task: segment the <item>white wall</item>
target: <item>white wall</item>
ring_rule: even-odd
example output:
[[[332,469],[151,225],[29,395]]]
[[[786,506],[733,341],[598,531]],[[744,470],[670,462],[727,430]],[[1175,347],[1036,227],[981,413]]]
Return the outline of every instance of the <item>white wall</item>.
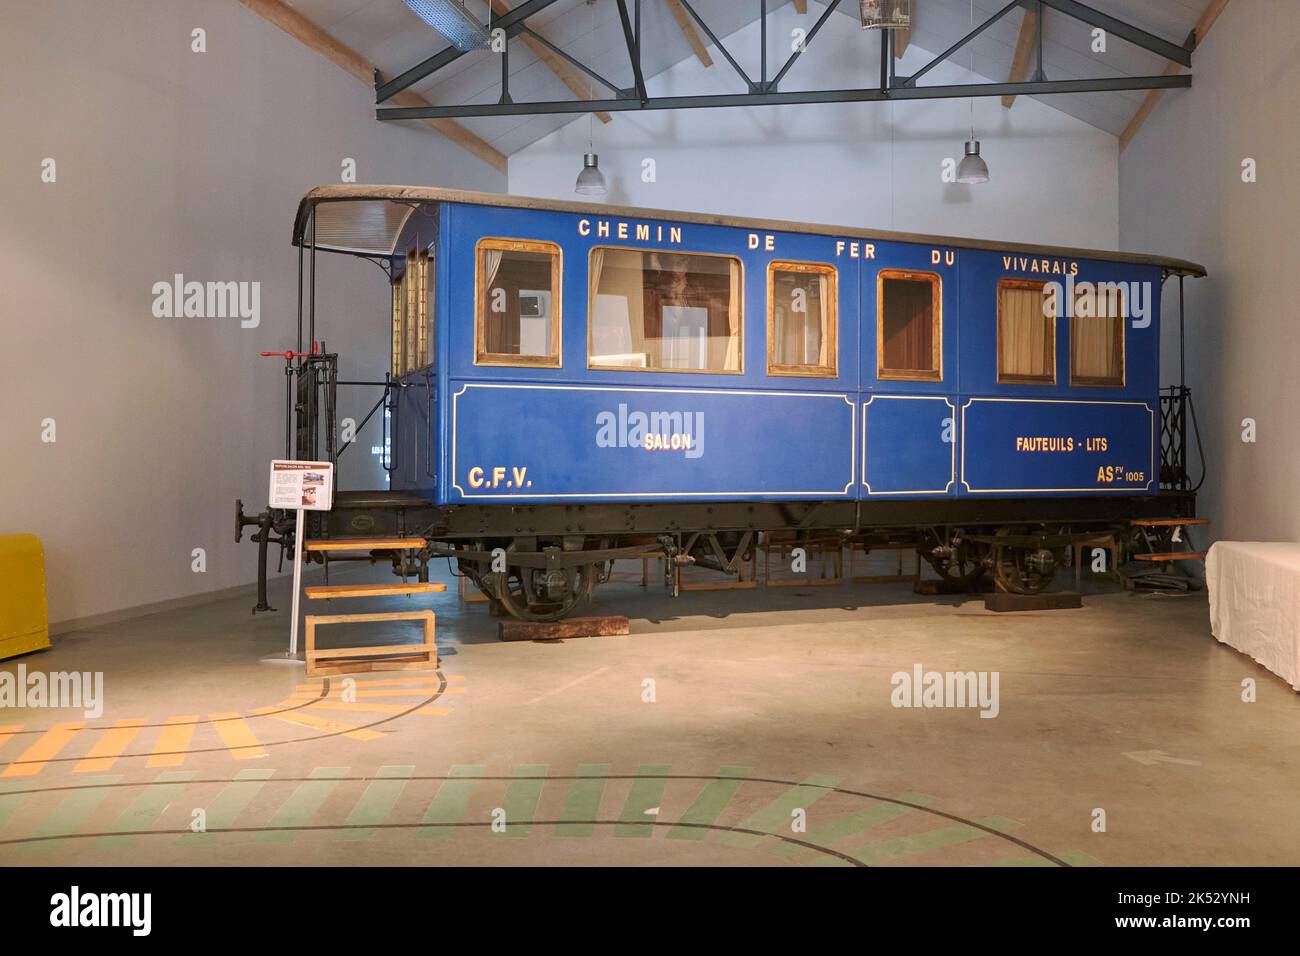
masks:
[[[1300,203],[1295,157],[1300,154],[1300,131],[1294,119],[1300,102],[1300,23],[1293,0],[1254,0],[1229,4],[1193,58],[1193,88],[1167,94],[1120,159],[1121,238],[1125,248],[1153,250],[1202,262],[1209,270],[1209,278],[1188,281],[1188,384],[1192,387],[1210,466],[1199,509],[1213,521],[1212,536],[1240,540],[1300,540],[1300,416],[1296,307],[1290,284],[1296,274],[1295,232]],[[1169,295],[1165,307],[1165,381],[1176,380],[1176,295]],[[1241,163],[1247,157],[1258,161],[1258,182],[1244,183]],[[1258,442],[1241,442],[1243,418],[1257,421]]]
[[[941,182],[941,161],[946,157],[960,158],[970,127],[970,101],[925,101],[614,114],[611,124],[594,123],[594,144],[610,186],[610,203],[1017,241],[1112,249],[1118,244],[1117,144],[1115,138],[1037,101],[1022,98],[1008,111],[996,97],[975,102],[975,126],[993,178],[976,187]],[[879,81],[878,41],[847,16],[833,15],[783,82],[784,90],[877,85]],[[584,116],[511,157],[509,183],[513,194],[574,199],[573,183],[588,143],[588,120]],[[713,67],[706,69],[693,56],[647,84],[654,95],[741,91],[740,79],[715,49]],[[810,28],[821,11],[814,4],[803,18],[789,5],[771,14],[769,68],[773,74],[788,53],[791,28]],[[759,27],[756,23],[722,40],[752,76],[758,75]],[[967,71],[945,63],[924,77],[924,84],[967,82]],[[932,56],[912,46],[898,68],[911,74]],[[644,158],[655,159],[657,182],[641,181]]]
[[[243,584],[255,576],[255,548],[233,541],[233,499],[242,496],[253,513],[265,506],[267,461],[283,451],[283,363],[256,354],[293,345],[297,253],[288,243],[296,202],[313,185],[339,181],[344,157],[357,159],[359,180],[502,190],[505,177],[426,129],[386,125],[373,120],[373,97],[355,80],[232,0],[44,0],[6,5],[0,39],[0,122],[4,143],[4,175],[0,179],[0,418],[0,533],[34,531],[45,543],[51,621],[79,618]],[[382,376],[387,360],[387,292],[380,269],[364,261],[330,255],[321,258],[321,327],[345,378]],[[151,314],[152,285],[180,271],[190,280],[261,281],[261,326],[246,330],[234,319],[158,319]],[[368,450],[377,441],[373,428],[343,459],[354,486],[383,487],[383,475]],[[357,419],[378,395],[367,392],[340,408]],[[190,31],[206,28],[208,53],[190,52]],[[191,572],[191,549],[206,548],[207,573]],[[45,156],[57,161],[57,183],[39,180]],[[41,421],[55,419],[57,442],[41,442]]]

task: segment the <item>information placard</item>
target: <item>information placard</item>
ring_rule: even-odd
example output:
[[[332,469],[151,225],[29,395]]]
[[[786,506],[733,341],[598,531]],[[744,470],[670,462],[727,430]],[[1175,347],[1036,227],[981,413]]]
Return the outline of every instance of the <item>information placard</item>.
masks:
[[[273,460],[271,464],[269,495],[270,508],[301,510],[327,511],[332,508],[334,465],[329,462],[286,460]]]

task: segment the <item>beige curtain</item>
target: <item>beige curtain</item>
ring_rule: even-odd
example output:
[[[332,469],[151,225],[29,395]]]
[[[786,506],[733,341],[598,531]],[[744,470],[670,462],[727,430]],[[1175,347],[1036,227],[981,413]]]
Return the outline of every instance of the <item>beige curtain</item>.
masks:
[[[486,290],[490,290],[495,280],[503,258],[503,250],[489,249],[485,251],[485,279],[484,286]]]
[[[1071,377],[1078,380],[1095,380],[1119,383],[1123,380],[1122,347],[1124,312],[1122,301],[1111,301],[1107,297],[1097,296],[1095,300],[1095,315],[1079,315],[1080,310],[1077,305],[1071,319]]]
[[[728,260],[730,272],[730,284],[728,308],[728,317],[729,337],[722,370],[731,371],[739,370],[740,322],[740,266],[733,260]]]
[[[1002,286],[999,290],[999,328],[998,332],[999,374],[1005,376],[1050,379],[1054,377],[1054,335],[1055,320],[1044,315],[1044,293],[1041,287]]]
[[[829,277],[825,275],[817,275],[818,298],[817,323],[816,329],[819,341],[818,358],[817,364],[823,367],[830,367],[829,348],[830,337],[831,331]]]
[[[597,248],[592,250],[589,261],[588,294],[588,313],[594,320],[601,283],[605,254],[605,250]]]

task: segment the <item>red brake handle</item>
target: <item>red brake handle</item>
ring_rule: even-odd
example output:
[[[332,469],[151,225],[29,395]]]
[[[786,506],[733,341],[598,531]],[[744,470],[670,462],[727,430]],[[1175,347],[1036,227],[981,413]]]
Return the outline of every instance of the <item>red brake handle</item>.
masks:
[[[258,354],[263,357],[279,357],[283,359],[287,362],[296,357],[308,357],[316,354],[318,343],[313,342],[311,353],[301,353],[288,350],[282,352],[276,351],[262,351]]]

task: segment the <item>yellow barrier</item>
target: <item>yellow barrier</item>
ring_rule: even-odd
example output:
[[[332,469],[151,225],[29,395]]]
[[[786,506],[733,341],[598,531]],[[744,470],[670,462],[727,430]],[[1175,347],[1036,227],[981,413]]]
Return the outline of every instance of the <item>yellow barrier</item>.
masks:
[[[0,660],[49,647],[49,638],[43,548],[39,538],[30,534],[0,535]]]

